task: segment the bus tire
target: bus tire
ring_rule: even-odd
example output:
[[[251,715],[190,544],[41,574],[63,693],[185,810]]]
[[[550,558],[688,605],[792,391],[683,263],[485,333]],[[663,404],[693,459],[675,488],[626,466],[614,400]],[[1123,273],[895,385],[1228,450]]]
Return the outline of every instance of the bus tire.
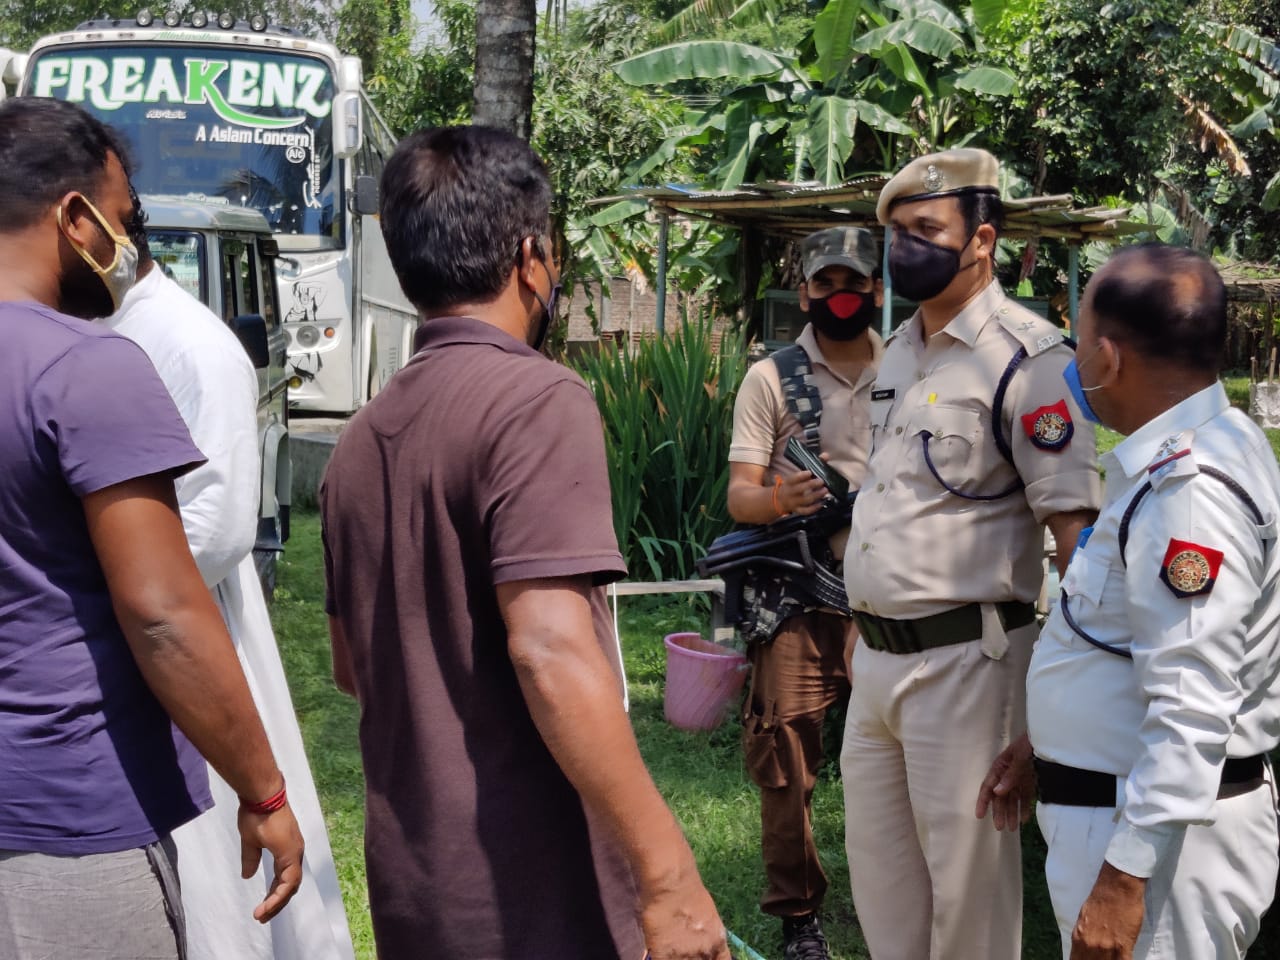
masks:
[[[253,549],[253,556],[255,567],[264,598],[268,605],[272,604],[276,587],[279,550]]]

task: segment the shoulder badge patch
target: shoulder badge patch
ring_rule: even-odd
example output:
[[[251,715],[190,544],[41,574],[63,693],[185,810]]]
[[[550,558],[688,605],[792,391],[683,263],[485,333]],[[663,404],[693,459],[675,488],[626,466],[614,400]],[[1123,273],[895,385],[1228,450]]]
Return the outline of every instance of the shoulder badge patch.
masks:
[[[1073,437],[1074,425],[1064,398],[1051,405],[1045,406],[1021,417],[1023,427],[1032,444],[1039,449],[1057,452],[1065,448]]]
[[[1213,588],[1224,556],[1222,551],[1178,539],[1171,539],[1161,566],[1160,578],[1178,598],[1184,598],[1209,594]]]

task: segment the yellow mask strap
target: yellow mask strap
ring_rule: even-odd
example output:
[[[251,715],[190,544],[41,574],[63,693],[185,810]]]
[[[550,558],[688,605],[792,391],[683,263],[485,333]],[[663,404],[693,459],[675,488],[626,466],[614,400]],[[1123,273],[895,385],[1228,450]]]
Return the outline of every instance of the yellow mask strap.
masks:
[[[111,263],[104,267],[98,264],[88,250],[80,246],[69,236],[64,218],[64,208],[60,205],[57,211],[58,226],[71,245],[88,264],[99,274],[106,274],[115,268],[120,256],[120,246],[132,243],[128,236],[116,233],[96,206],[82,194],[75,194],[82,200],[107,235],[115,243],[114,254]]]

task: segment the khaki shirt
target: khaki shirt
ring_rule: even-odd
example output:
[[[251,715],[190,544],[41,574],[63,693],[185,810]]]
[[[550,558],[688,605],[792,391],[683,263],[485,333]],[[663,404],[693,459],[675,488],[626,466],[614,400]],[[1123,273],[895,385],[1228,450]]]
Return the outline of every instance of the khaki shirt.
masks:
[[[819,430],[821,451],[829,455],[829,464],[849,480],[851,489],[858,489],[865,474],[871,443],[870,392],[885,345],[875,331],[868,331],[874,355],[854,384],[826,364],[811,326],[807,324],[796,341],[812,360],[813,374],[823,404]],[[766,466],[766,482],[772,484],[776,476],[788,476],[799,471],[783,454],[789,437],[802,435],[802,428],[787,406],[776,364],[768,358],[749,367],[736,398],[729,461]]]
[[[898,328],[888,342],[872,392],[873,449],[864,483],[854,508],[844,570],[851,605],[857,610],[902,620],[940,613],[971,602],[1035,601],[1043,580],[1043,523],[1053,514],[1098,508],[1101,496],[1093,425],[1083,419],[1061,375],[1073,354],[1056,327],[1007,298],[995,281],[926,345],[919,312]],[[1029,352],[1009,382],[1000,429],[1011,447],[1014,466],[1001,455],[992,432],[992,408],[998,381],[1020,345]],[[930,437],[927,449],[934,469],[949,486],[969,495],[996,495],[1021,480],[1022,486],[1006,497],[985,501],[965,499],[947,491],[927,465],[923,433]]]
[[[828,464],[849,480],[851,490],[859,489],[865,476],[871,445],[871,387],[885,347],[879,335],[868,330],[873,353],[870,363],[862,370],[855,384],[826,364],[811,325],[806,325],[796,341],[809,356],[822,405],[819,433],[821,451],[829,455]],[[734,425],[728,460],[766,467],[766,484],[772,484],[776,476],[788,476],[799,471],[783,454],[789,437],[803,435],[802,427],[787,405],[776,364],[768,357],[748,369],[735,400]],[[843,557],[845,534],[832,536],[832,546],[837,559]]]

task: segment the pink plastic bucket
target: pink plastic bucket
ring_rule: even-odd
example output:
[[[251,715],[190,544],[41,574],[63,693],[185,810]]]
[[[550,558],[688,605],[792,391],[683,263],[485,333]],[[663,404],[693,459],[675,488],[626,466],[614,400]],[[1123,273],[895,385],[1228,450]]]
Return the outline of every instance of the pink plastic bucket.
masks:
[[[747,659],[743,654],[702,637],[697,633],[674,633],[663,638],[667,653],[667,666],[664,701],[664,711],[667,721],[677,728],[688,730],[710,730],[719,726],[725,718],[728,706],[742,688],[747,673]]]

